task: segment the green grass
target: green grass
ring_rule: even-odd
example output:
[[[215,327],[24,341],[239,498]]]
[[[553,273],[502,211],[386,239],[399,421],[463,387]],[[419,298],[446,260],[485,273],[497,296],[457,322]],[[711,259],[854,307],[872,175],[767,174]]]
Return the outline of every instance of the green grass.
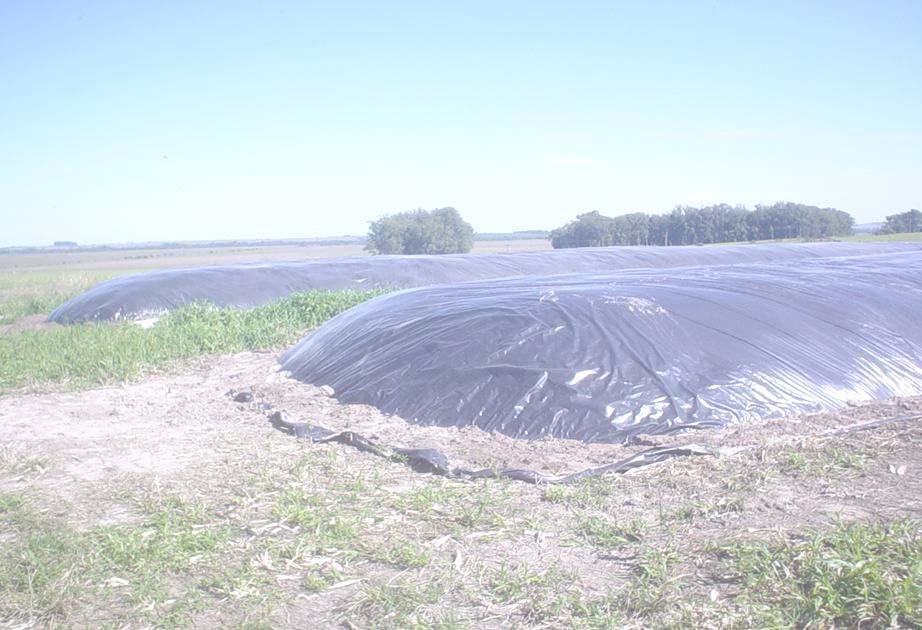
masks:
[[[73,528],[42,512],[35,512],[27,500],[13,495],[0,495],[0,520],[6,541],[0,547],[0,619],[25,619],[53,625],[82,618],[91,626],[148,610],[159,626],[182,625],[200,605],[206,593],[195,588],[194,571],[218,572],[222,565],[209,566],[209,562],[227,543],[233,531],[202,507],[172,497],[142,507],[144,515],[140,523],[97,527],[86,530]],[[108,618],[87,619],[80,602],[89,600],[106,604]],[[180,582],[186,585],[177,591]]]
[[[5,514],[13,514],[24,505],[25,501],[24,498],[18,495],[4,494],[0,494],[0,524]]]
[[[922,241],[922,232],[917,232],[913,233],[902,233],[882,235],[872,234],[858,234],[834,236],[826,240],[830,241],[853,242],[917,242]],[[796,243],[811,242],[819,242],[825,239],[813,239],[793,237],[789,238],[763,240],[710,243],[705,246],[710,247],[727,245],[750,244]]]
[[[418,568],[427,566],[432,558],[432,551],[411,540],[403,540],[397,539],[381,547],[372,557],[381,562],[398,567],[411,568]]]
[[[555,564],[539,571],[523,565],[502,564],[481,580],[485,587],[485,595],[501,606],[513,606],[528,626],[573,627],[596,628],[611,628],[624,627],[619,602],[611,595],[596,596],[585,593],[579,587],[579,575],[563,570]]]
[[[81,293],[97,283],[119,274],[115,271],[71,272],[45,272],[26,270],[0,270],[0,324],[8,324],[28,316],[38,314],[47,314],[67,300]]]
[[[0,305],[0,324],[9,324],[31,315],[48,313],[70,297],[66,294],[54,292],[22,296],[10,297]]]
[[[191,504],[175,499],[169,499],[159,506],[154,506],[142,526],[111,526],[100,528],[94,537],[95,549],[112,567],[135,575],[148,572],[152,569],[172,571],[181,570],[191,565],[192,559],[212,551],[223,541],[227,539],[228,531],[227,527],[200,527],[208,521],[208,514],[202,506]]]
[[[707,501],[697,500],[685,503],[673,511],[662,515],[663,520],[693,521],[699,518],[709,519],[733,513],[739,513],[744,511],[745,505],[743,498],[738,495],[728,495]]]
[[[615,549],[642,540],[644,525],[641,521],[636,520],[625,523],[617,523],[598,516],[591,516],[580,520],[577,530],[580,535],[594,546],[606,549]]]
[[[483,626],[573,628],[662,627],[919,627],[922,607],[922,552],[919,521],[844,525],[793,535],[731,543],[686,540],[691,522],[665,524],[574,505],[570,499],[610,495],[597,484],[581,484],[561,509],[537,489],[495,480],[472,483],[407,476],[397,465],[366,457],[326,445],[308,445],[296,461],[285,451],[247,455],[252,477],[201,504],[167,495],[132,502],[131,523],[70,526],[27,494],[0,494],[0,620],[48,626],[272,627],[293,598],[336,608],[323,619],[341,618],[358,627],[450,628]],[[535,531],[576,532],[596,548],[591,565],[570,560]],[[698,498],[689,513],[692,520],[728,509],[726,500]],[[536,524],[520,530],[523,500],[531,500]],[[740,526],[724,533],[749,536]],[[615,559],[602,552],[618,549]]]
[[[572,485],[549,485],[544,488],[542,496],[543,500],[553,503],[561,504],[575,508],[601,508],[616,491],[617,478],[603,476],[601,477],[588,478]]]
[[[371,517],[371,513],[359,500],[358,496],[351,496],[349,492],[334,492],[312,491],[305,489],[295,489],[284,493],[278,498],[273,515],[282,522],[299,527],[301,532],[297,547],[297,553],[302,554],[325,555],[347,560],[360,556],[363,550],[362,536],[365,520]]]
[[[380,293],[375,291],[313,291],[289,296],[267,305],[247,310],[219,308],[205,304],[193,304],[171,312],[147,330],[129,322],[83,324],[45,330],[0,335],[0,390],[36,384],[63,383],[76,388],[136,378],[147,370],[160,367],[176,360],[206,354],[273,349],[292,343],[301,335],[341,312]]]
[[[850,471],[860,471],[866,468],[868,464],[868,455],[865,451],[835,447],[809,449],[789,447],[782,450],[776,457],[780,471],[788,476],[803,477],[815,477],[824,478]]]
[[[308,569],[301,580],[300,584],[303,589],[308,592],[320,592],[325,590],[331,586],[342,580],[343,576],[339,569],[333,566],[323,566],[321,567]]]
[[[466,485],[439,478],[427,480],[426,484],[393,499],[388,506],[411,517],[425,520],[432,528],[430,533],[437,535],[448,533],[459,535],[476,530],[484,532],[507,530],[512,526],[518,511],[514,505],[510,505],[511,485],[507,482],[476,484]]]
[[[678,564],[680,558],[671,544],[661,544],[657,547],[650,546],[643,552],[635,569],[632,581],[617,595],[621,609],[635,616],[642,618],[656,613],[669,606],[670,594],[669,588],[672,575],[672,567]]]
[[[845,524],[824,532],[814,532],[800,538],[784,539],[776,543],[739,543],[721,548],[744,586],[736,603],[747,609],[760,627],[922,627],[922,534],[919,521],[904,520],[886,524]]]
[[[375,628],[420,628],[446,630],[465,627],[453,619],[449,611],[439,610],[437,605],[441,603],[449,589],[447,583],[438,580],[419,583],[408,578],[397,582],[375,583],[365,587],[360,598],[354,607],[353,612],[368,620]]]
[[[870,234],[858,234],[842,237],[837,237],[839,240],[853,242],[917,242],[922,241],[922,232],[916,232],[912,233],[899,233],[882,235]]]

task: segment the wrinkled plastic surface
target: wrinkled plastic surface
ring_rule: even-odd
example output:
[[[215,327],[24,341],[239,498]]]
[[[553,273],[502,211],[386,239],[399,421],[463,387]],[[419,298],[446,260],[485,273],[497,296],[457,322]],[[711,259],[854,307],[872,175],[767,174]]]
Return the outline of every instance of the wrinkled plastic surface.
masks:
[[[159,271],[121,277],[103,283],[63,304],[51,314],[50,320],[59,323],[134,318],[162,313],[193,301],[207,301],[219,306],[250,307],[263,304],[295,292],[316,289],[341,289],[404,288],[505,277],[578,272],[603,272],[634,268],[652,268],[791,260],[913,250],[922,251],[922,244],[895,243],[879,244],[842,243],[814,243],[691,247],[617,247],[503,254],[426,256],[370,256],[283,263],[245,264]]]
[[[696,426],[719,426],[732,422],[840,407],[848,401],[922,394],[922,252],[807,260],[794,263],[691,267],[662,270],[634,270],[608,274],[578,274],[484,281],[409,290],[377,298],[341,314],[298,343],[281,358],[282,367],[304,382],[332,386],[341,402],[369,404],[422,425],[475,426],[519,438],[550,436],[609,442]]]

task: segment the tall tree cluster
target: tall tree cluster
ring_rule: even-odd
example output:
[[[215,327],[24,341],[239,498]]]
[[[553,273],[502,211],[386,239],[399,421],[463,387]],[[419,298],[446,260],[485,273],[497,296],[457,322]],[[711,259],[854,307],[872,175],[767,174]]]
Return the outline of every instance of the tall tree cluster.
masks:
[[[698,208],[680,205],[667,214],[657,215],[638,212],[614,217],[605,216],[596,211],[581,214],[573,221],[551,232],[551,240],[554,248],[618,245],[687,245],[789,238],[821,238],[851,234],[854,220],[848,213],[831,208],[824,208],[788,202],[781,202],[768,206],[757,205],[753,211],[745,207],[722,204]]]
[[[922,232],[922,212],[916,209],[912,209],[905,212],[887,216],[884,225],[880,228],[879,233],[884,234],[901,233]]]
[[[467,253],[472,249],[474,232],[472,226],[463,220],[457,210],[451,207],[447,207],[428,211],[420,209],[385,216],[371,223],[365,249],[376,254],[434,254]]]

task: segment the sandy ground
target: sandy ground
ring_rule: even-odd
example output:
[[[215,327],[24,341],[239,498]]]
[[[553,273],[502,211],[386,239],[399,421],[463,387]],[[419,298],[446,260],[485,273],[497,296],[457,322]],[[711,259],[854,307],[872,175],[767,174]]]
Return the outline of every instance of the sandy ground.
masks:
[[[680,544],[832,523],[840,519],[886,519],[922,516],[922,398],[893,400],[853,406],[842,411],[654,438],[646,445],[589,445],[554,439],[525,442],[476,430],[417,427],[366,406],[340,404],[323,390],[291,380],[277,369],[276,353],[242,353],[237,355],[201,358],[167,374],[153,374],[139,382],[79,392],[17,393],[0,397],[0,447],[10,457],[33,458],[40,463],[40,474],[0,474],[0,490],[38,497],[58,516],[80,527],[131,521],[135,516],[123,489],[135,486],[185,488],[192,496],[224,491],[237,475],[253,474],[264,455],[294,462],[305,450],[337,452],[339,466],[387,467],[386,476],[398,491],[403,482],[413,483],[425,476],[339,444],[314,445],[272,429],[258,403],[268,403],[298,419],[336,430],[349,429],[391,446],[440,448],[457,465],[531,468],[557,475],[615,461],[651,446],[694,443],[712,446],[718,454],[657,464],[625,475],[605,509],[621,518],[656,519],[680,507],[708,501],[719,508],[729,489],[739,496],[739,505],[701,517]],[[487,557],[528,558],[536,564],[556,562],[576,571],[590,584],[609,587],[616,576],[629,573],[630,561],[602,555],[588,546],[548,543],[537,533],[535,538],[498,541],[479,549],[472,542],[463,553]],[[828,476],[821,467],[811,475],[785,474],[778,454],[788,447],[824,454],[831,447],[861,454],[869,463],[858,472]],[[326,598],[306,600],[295,596],[277,624],[295,627],[312,620],[323,626],[340,624],[348,588]],[[541,501],[541,489],[514,482],[515,501],[530,506],[545,522],[551,537],[562,507]],[[873,429],[833,435],[836,429],[886,417],[903,419]],[[227,391],[252,391],[255,401],[235,404]],[[756,474],[762,466],[783,471],[780,477]]]

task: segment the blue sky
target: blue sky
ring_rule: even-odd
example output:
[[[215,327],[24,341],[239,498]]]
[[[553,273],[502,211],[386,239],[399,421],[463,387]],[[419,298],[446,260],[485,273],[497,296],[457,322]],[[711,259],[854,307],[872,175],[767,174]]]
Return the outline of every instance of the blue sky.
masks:
[[[922,2],[342,2],[55,2],[6,0],[0,7],[0,245],[41,244],[63,239],[86,243],[178,239],[302,237],[365,233],[369,221],[386,212],[453,205],[480,231],[552,228],[591,208],[610,214],[640,210],[659,212],[678,204],[803,202],[847,209],[861,222],[922,205]]]

